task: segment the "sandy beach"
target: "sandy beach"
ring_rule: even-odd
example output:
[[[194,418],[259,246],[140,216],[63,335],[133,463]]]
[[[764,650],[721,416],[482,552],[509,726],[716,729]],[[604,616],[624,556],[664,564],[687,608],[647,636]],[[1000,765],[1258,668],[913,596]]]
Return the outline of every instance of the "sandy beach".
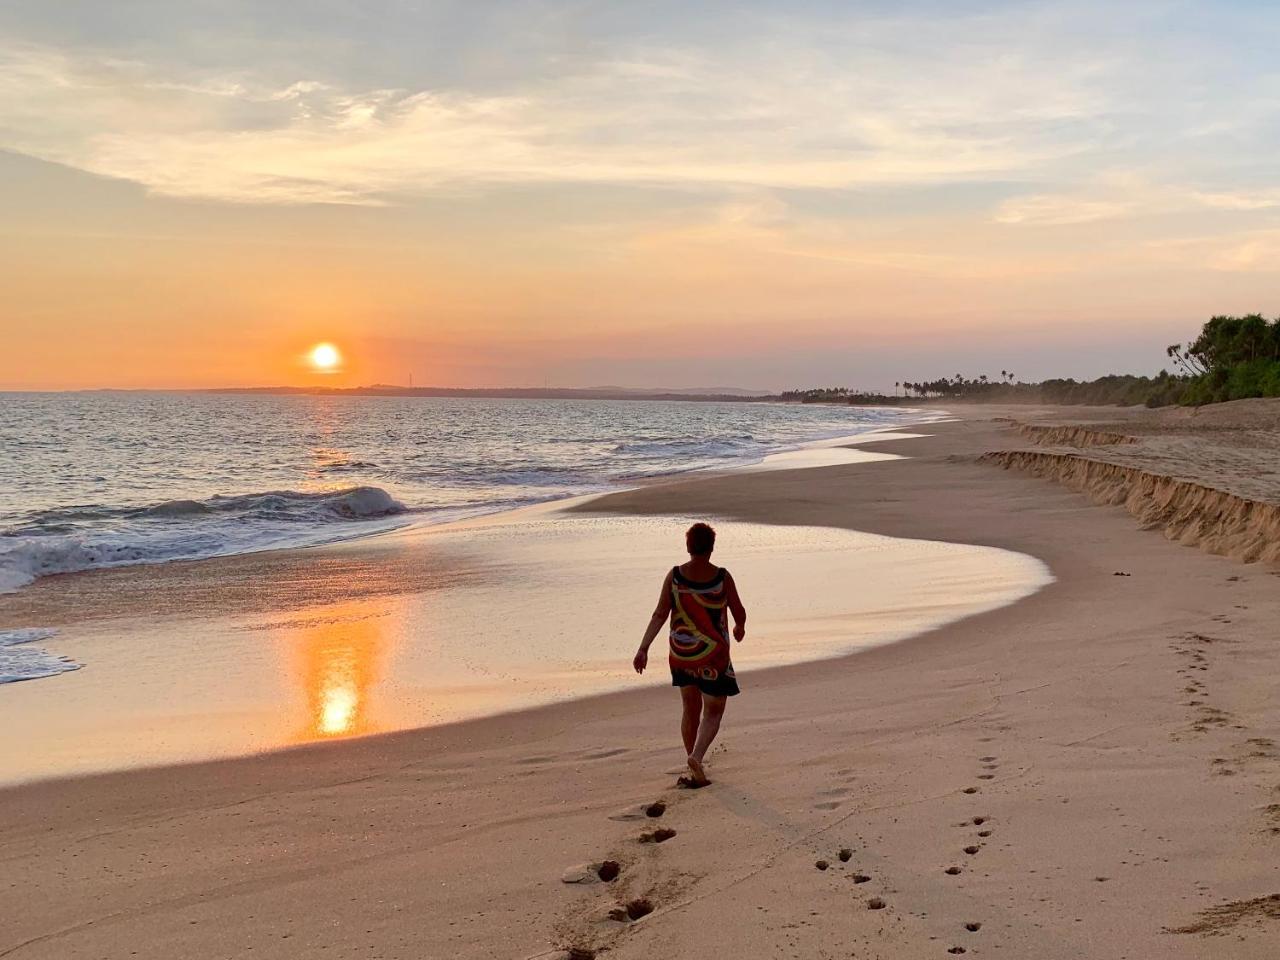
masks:
[[[1055,580],[1018,602],[851,656],[748,673],[709,762],[710,788],[678,790],[677,699],[669,689],[647,686],[490,717],[223,760],[38,782],[0,790],[5,899],[0,916],[0,958],[106,958],[801,957],[927,958],[960,955],[1043,958],[1274,958],[1280,930],[1280,654],[1276,641],[1275,464],[1275,402],[1225,406],[1199,424],[1130,411],[966,408],[922,437],[876,443],[891,459],[679,479],[591,501],[580,508],[592,517],[709,516],[746,524],[821,527],[1014,551],[1046,563]],[[404,586],[394,578],[369,579],[342,549],[242,558],[245,584],[271,582],[269,607],[350,595],[378,604]],[[121,574],[111,571],[66,578],[70,590],[107,599]],[[30,623],[42,622],[55,600],[35,589],[12,602]],[[259,575],[302,557],[314,575],[289,582]],[[644,625],[616,623],[625,664]],[[433,576],[406,553],[395,567],[405,580]],[[199,579],[196,564],[157,568],[156,577]],[[593,868],[608,859],[620,865],[616,880],[600,882]],[[851,599],[868,585],[844,583]]]

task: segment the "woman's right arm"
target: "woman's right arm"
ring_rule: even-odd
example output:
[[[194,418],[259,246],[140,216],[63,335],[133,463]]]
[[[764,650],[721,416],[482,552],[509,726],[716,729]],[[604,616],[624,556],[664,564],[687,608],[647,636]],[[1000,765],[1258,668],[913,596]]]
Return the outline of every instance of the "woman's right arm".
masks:
[[[671,584],[672,576],[669,572],[664,580],[661,594],[647,627],[639,648],[633,660],[633,666],[637,673],[642,673],[647,665],[649,647],[668,619],[671,609]]]

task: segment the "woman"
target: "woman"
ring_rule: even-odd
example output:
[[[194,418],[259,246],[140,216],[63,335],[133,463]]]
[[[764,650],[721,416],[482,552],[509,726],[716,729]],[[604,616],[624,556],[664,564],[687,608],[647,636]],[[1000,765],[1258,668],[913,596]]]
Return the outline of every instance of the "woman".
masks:
[[[716,536],[714,529],[704,523],[696,523],[686,531],[686,545],[690,560],[667,573],[660,598],[632,664],[639,674],[647,667],[649,647],[665,622],[670,621],[669,656],[673,686],[680,688],[683,706],[681,729],[693,786],[703,786],[709,783],[703,763],[706,753],[717,734],[728,697],[739,693],[730,655],[727,612],[732,612],[735,624],[732,635],[739,643],[745,636],[746,613],[730,573],[710,563]]]

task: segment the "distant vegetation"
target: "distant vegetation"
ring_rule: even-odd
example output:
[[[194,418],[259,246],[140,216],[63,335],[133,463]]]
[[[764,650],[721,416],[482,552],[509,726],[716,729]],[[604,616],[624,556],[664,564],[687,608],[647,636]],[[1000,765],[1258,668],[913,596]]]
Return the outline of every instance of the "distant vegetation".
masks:
[[[844,387],[823,387],[819,388],[797,389],[784,391],[780,395],[781,399],[794,402],[817,403],[835,403],[846,402],[854,392]]]
[[[1166,406],[1172,404],[1195,405],[1257,397],[1280,397],[1280,317],[1272,322],[1257,314],[1240,317],[1216,316],[1207,322],[1194,342],[1170,345],[1165,352],[1173,362],[1174,371],[1163,370],[1155,376],[1109,375],[1090,381],[1051,379],[1036,383],[1021,382],[1010,371],[1001,371],[997,379],[984,374],[972,379],[961,375],[924,382],[901,381],[895,384],[895,396],[872,395],[837,387],[786,391],[781,397],[792,401],[863,404],[902,403],[910,399],[945,399],[984,402],[1029,402],[1065,404]]]
[[[1255,397],[1280,397],[1280,318],[1269,322],[1258,313],[1242,317],[1216,316],[1206,323],[1197,339],[1185,347],[1180,344],[1170,346],[1167,352],[1187,379],[1186,389],[1177,402],[1194,405]]]

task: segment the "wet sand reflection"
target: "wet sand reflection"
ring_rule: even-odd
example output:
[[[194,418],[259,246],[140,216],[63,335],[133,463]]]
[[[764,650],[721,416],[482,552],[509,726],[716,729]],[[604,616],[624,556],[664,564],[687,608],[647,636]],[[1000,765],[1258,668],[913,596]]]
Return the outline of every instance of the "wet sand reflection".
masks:
[[[373,701],[388,652],[388,611],[385,604],[348,602],[314,610],[315,616],[290,628],[283,641],[295,656],[306,707],[306,721],[296,738],[301,742],[366,734],[376,730]]]

